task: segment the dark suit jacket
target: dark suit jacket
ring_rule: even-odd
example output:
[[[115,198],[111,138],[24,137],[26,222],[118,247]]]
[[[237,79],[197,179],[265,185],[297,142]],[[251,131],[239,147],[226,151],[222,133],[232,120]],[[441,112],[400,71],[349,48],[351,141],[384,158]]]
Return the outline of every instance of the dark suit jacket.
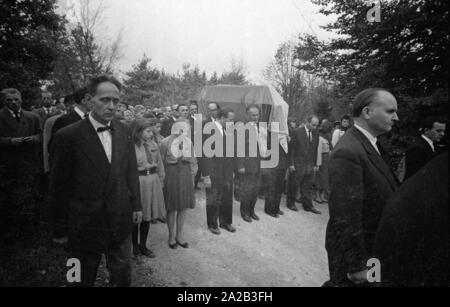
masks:
[[[170,117],[163,120],[162,121],[161,130],[160,134],[164,137],[167,137],[171,135],[171,129],[175,121],[172,117]]]
[[[203,176],[210,176],[213,188],[216,187],[220,187],[227,183],[229,184],[233,181],[234,163],[234,157],[226,157],[226,133],[224,136],[220,135],[220,139],[222,140],[223,148],[222,157],[215,156],[210,158],[206,158],[206,157],[202,159],[203,163],[203,167],[202,172]],[[218,130],[214,132],[219,133]]]
[[[61,129],[77,122],[83,119],[73,110],[71,110],[71,111],[64,115],[63,115],[56,120],[54,124],[51,132],[51,136],[49,142],[49,152],[51,152],[52,139],[56,133],[57,132]]]
[[[448,286],[449,267],[448,208],[448,152],[435,158],[400,187],[387,204],[377,233],[374,250],[374,255],[381,261],[381,273],[382,279],[388,286]]]
[[[257,142],[250,142],[250,134],[248,130],[246,130],[245,133],[244,143],[239,143],[239,140],[236,136],[236,141],[235,148],[236,152],[235,159],[235,170],[238,171],[243,168],[245,169],[245,174],[250,174],[255,175],[260,173],[261,163],[261,158],[258,146],[256,152],[256,157],[250,156],[250,144],[257,144]],[[244,146],[245,153],[244,157],[239,157],[237,154],[238,146]]]
[[[409,178],[413,175],[423,167],[430,161],[432,160],[435,155],[430,145],[421,137],[417,137],[414,141],[410,148],[407,150],[405,158],[405,180]]]
[[[17,163],[29,163],[28,167],[38,168],[41,162],[41,157],[39,157],[40,147],[42,140],[42,132],[39,118],[36,114],[22,110],[21,117],[19,122],[12,116],[7,107],[0,109],[0,165],[8,165],[10,166]],[[33,142],[17,146],[11,146],[11,138],[24,137],[28,136],[33,136],[34,138]]]
[[[109,163],[100,140],[90,121],[86,119],[62,129],[56,133],[52,149],[53,163],[51,170],[51,177],[49,197],[50,205],[54,211],[58,211],[58,206],[67,206],[71,239],[92,242],[93,249],[96,245],[101,246],[110,238],[116,242],[120,242],[125,239],[131,234],[132,226],[132,212],[141,211],[137,166],[135,148],[128,128],[118,121],[113,121],[112,144],[112,163]],[[68,221],[54,221],[63,224]]]
[[[298,128],[292,132],[291,140],[289,150],[290,165],[294,165],[297,169],[299,167],[312,173],[312,169],[317,165],[317,155],[319,139],[319,135],[317,131],[312,131],[312,142],[310,142],[305,128],[304,126]]]
[[[332,152],[329,164],[330,191],[329,203],[330,217],[326,233],[326,248],[328,253],[331,279],[343,277],[349,272],[361,271],[366,268],[366,262],[370,257],[375,236],[386,202],[398,186],[398,181],[387,164],[369,141],[357,128],[353,127],[343,136]]]
[[[60,112],[55,111],[51,110],[50,113],[47,114],[42,106],[41,108],[33,110],[33,113],[37,114],[39,116],[41,125],[41,127],[42,129],[47,119],[55,115],[60,114]]]

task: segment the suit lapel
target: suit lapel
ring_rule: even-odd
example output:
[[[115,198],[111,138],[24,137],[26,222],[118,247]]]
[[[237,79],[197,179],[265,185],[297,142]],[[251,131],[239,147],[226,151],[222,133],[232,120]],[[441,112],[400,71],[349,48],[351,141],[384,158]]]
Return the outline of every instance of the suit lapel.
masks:
[[[10,126],[11,130],[15,136],[18,132],[18,129],[20,125],[20,122],[17,122],[17,121],[12,115],[7,108],[8,107],[4,107],[2,110],[2,117],[4,118],[7,125]],[[24,120],[23,119],[23,111],[20,118],[20,121]]]
[[[80,148],[91,162],[104,179],[107,180],[111,167],[102,144],[98,136],[98,135],[89,121],[89,119],[84,119],[81,124],[82,130],[82,139],[80,140],[81,144]]]
[[[372,163],[386,178],[390,184],[393,189],[396,189],[398,185],[398,181],[395,178],[392,171],[380,154],[378,153],[370,142],[357,128],[353,127],[351,131],[355,136],[361,143],[365,149],[366,152],[369,159]]]
[[[110,124],[113,128],[112,135],[112,152],[110,170],[109,178],[107,186],[109,190],[114,187],[113,183],[119,170],[119,166],[121,159],[120,157],[122,156],[128,144],[127,136],[123,132],[118,125],[113,122]]]

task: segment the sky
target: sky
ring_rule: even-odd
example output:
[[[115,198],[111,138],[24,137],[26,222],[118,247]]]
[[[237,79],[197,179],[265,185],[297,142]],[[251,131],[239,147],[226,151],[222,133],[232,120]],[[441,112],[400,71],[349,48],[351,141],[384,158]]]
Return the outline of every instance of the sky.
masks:
[[[183,63],[189,63],[205,71],[209,77],[215,70],[220,74],[229,68],[233,57],[244,62],[247,69],[249,80],[259,83],[263,69],[269,64],[281,42],[294,38],[299,33],[317,34],[320,39],[328,39],[331,35],[319,27],[333,20],[318,13],[319,8],[306,0],[106,0],[107,6],[103,23],[102,31],[112,37],[121,30],[123,37],[123,56],[118,64],[119,71],[127,71],[146,54],[152,61],[152,65],[171,73],[180,71]]]

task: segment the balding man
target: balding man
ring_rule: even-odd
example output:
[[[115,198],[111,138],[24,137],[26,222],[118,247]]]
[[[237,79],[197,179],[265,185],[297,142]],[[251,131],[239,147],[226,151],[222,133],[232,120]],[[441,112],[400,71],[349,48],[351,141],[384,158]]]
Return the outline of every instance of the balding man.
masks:
[[[326,249],[328,253],[330,276],[330,281],[324,285],[331,286],[350,286],[367,283],[367,262],[371,257],[375,236],[386,202],[398,186],[397,179],[386,162],[386,158],[383,149],[377,142],[377,138],[381,135],[391,131],[393,126],[398,119],[396,98],[390,93],[384,89],[372,88],[363,91],[355,97],[353,114],[355,125],[341,139],[334,149],[330,159],[329,170],[331,192],[329,202],[330,217],[326,234]]]
[[[23,206],[29,206],[35,202],[37,189],[37,176],[40,164],[39,147],[42,139],[41,132],[41,128],[39,116],[31,112],[28,112],[22,109],[22,98],[21,93],[16,89],[11,88],[0,91],[5,107],[0,110],[0,176],[1,180],[0,185],[0,235],[6,230],[11,232],[10,225],[16,226],[13,218],[17,217]]]

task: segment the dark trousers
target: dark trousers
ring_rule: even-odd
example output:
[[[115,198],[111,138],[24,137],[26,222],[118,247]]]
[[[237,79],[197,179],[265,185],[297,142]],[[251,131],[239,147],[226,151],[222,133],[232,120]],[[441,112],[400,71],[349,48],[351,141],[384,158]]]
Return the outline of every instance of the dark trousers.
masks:
[[[295,204],[297,194],[297,190],[298,186],[296,176],[296,172],[289,171],[286,184],[286,192],[287,198],[286,196],[287,202],[287,207],[291,207],[296,205]]]
[[[258,185],[259,173],[257,174],[249,174],[239,175],[240,192],[239,193],[241,203],[240,204],[240,211],[242,216],[251,216],[256,212],[254,211],[258,196]]]
[[[229,181],[220,185],[213,186],[212,188],[206,190],[206,208],[207,222],[208,228],[218,228],[218,221],[220,224],[220,226],[228,225],[232,224],[233,193],[233,182]]]
[[[271,214],[276,214],[280,211],[280,207],[281,197],[284,189],[284,185],[286,173],[286,168],[282,167],[277,167],[272,169],[267,169],[262,172],[262,181],[264,189],[265,200],[265,204],[264,209],[266,213]]]
[[[129,287],[131,284],[131,234],[128,238],[119,243],[110,242],[103,248],[94,245],[90,242],[78,240],[79,241],[71,245],[71,251],[72,257],[80,260],[81,268],[81,284],[78,286],[87,287],[93,287],[95,283],[98,268],[103,254],[106,256],[107,267],[110,274],[110,284],[120,287]]]
[[[296,181],[300,189],[301,195],[301,199],[304,209],[312,209],[313,207],[312,199],[313,195],[313,171],[307,171],[305,167],[300,165],[295,165],[296,171]],[[287,202],[288,206],[295,205],[296,189],[290,188],[292,189],[288,189]]]

